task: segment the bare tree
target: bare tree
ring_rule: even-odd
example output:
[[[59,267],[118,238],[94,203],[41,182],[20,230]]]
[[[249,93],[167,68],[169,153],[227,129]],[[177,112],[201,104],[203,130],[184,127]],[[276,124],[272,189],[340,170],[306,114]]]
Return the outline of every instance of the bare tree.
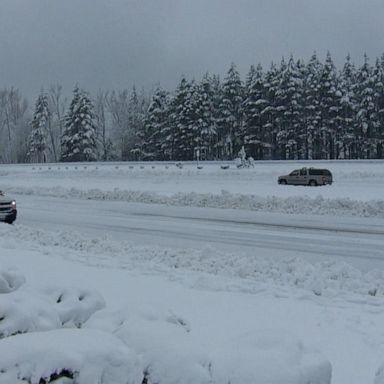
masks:
[[[0,90],[0,161],[3,162],[9,163],[25,161],[27,150],[27,139],[30,128],[28,127],[27,116],[28,105],[26,99],[22,97],[21,93],[13,87]]]
[[[48,129],[53,156],[56,162],[60,157],[59,149],[60,147],[59,143],[63,132],[64,121],[65,112],[67,104],[67,98],[63,97],[62,86],[58,84],[50,85],[49,92],[49,102],[50,118],[48,126]]]
[[[125,135],[127,128],[129,124],[129,94],[127,90],[117,91],[119,92],[113,91],[106,99],[106,106],[111,118],[111,136],[112,140],[116,142],[121,155],[119,156],[123,157],[123,155],[126,151],[126,142]]]
[[[113,157],[113,146],[112,141],[110,137],[110,122],[108,118],[109,114],[109,96],[108,92],[105,92],[100,89],[96,97],[95,106],[95,111],[98,130],[98,141],[101,148],[101,159],[104,161],[111,160]]]

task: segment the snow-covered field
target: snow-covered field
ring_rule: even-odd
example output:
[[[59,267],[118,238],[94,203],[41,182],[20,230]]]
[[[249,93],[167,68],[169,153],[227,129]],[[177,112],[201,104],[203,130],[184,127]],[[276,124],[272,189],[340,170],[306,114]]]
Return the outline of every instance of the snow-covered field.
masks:
[[[0,165],[0,188],[18,199],[19,216],[14,225],[0,225],[0,383],[178,383],[353,384],[384,383],[384,327],[384,225],[384,162],[376,161],[348,162],[262,162],[249,169],[237,169],[233,163],[225,171],[220,163],[184,164],[180,168],[171,163],[140,163],[17,165]],[[334,185],[314,188],[276,185],[277,176],[303,166],[329,167],[334,176]]]

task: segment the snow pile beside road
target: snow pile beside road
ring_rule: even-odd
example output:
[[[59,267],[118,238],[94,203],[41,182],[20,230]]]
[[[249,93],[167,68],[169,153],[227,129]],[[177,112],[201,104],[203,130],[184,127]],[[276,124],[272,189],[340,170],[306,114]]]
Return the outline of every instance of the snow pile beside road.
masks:
[[[0,294],[3,293],[8,293],[13,291],[17,289],[23,284],[24,284],[25,280],[24,276],[19,272],[17,270],[10,268],[5,268],[0,266]]]
[[[177,383],[210,384],[257,382],[275,384],[331,384],[332,365],[320,353],[304,346],[302,342],[285,331],[274,329],[256,331],[233,338],[224,337],[217,344],[209,340],[202,344],[202,335],[195,331],[187,320],[175,314],[163,314],[155,312],[137,312],[132,308],[116,312],[100,311],[83,324],[75,324],[74,320],[64,322],[49,300],[47,293],[39,293],[27,284],[15,292],[0,294],[0,329],[0,383],[37,384],[52,382],[71,384],[133,384],[152,383],[173,384]],[[84,308],[74,307],[70,310],[72,318],[82,318]],[[60,305],[63,294],[55,301]],[[207,326],[220,326],[217,324],[207,324]],[[57,292],[52,295],[57,298]]]
[[[261,329],[257,332],[242,334],[233,339],[223,335],[222,340],[215,344],[208,340],[202,345],[195,342],[200,338],[186,320],[175,315],[160,315],[150,311],[138,314],[123,311],[114,313],[104,311],[97,314],[88,322],[87,326],[111,332],[116,335],[128,345],[143,356],[148,382],[169,384],[176,383],[206,384],[211,383],[231,383],[235,384],[250,383],[324,384],[331,382],[332,365],[316,351],[307,348],[299,340],[283,331],[275,329]]]
[[[264,257],[260,254],[254,255],[227,253],[221,252],[211,247],[206,247],[199,249],[182,249],[151,246],[139,246],[126,242],[113,241],[106,236],[102,238],[89,238],[74,232],[52,231],[41,231],[20,225],[0,227],[0,237],[7,243],[12,242],[12,248],[23,242],[26,247],[53,255],[60,254],[65,258],[80,261],[87,265],[108,268],[150,270],[154,272],[191,271],[210,275],[230,277],[248,282],[247,290],[259,290],[261,284],[290,287],[308,290],[319,296],[337,296],[341,293],[383,297],[384,293],[384,271],[363,272],[346,263],[332,261],[308,262],[298,257],[292,258],[276,259]],[[211,281],[203,288],[214,289],[221,289]],[[204,279],[200,279],[200,284],[205,284]]]
[[[239,209],[264,212],[269,212],[291,214],[309,214],[339,216],[373,217],[384,218],[384,200],[373,200],[363,201],[346,198],[325,198],[320,195],[315,197],[303,196],[280,197],[274,196],[262,196],[232,193],[222,189],[220,194],[205,193],[205,194],[193,192],[185,193],[180,192],[169,196],[147,191],[138,191],[115,189],[108,191],[97,189],[84,190],[75,188],[55,187],[10,187],[4,186],[9,194],[46,196],[70,199],[106,200],[111,201],[122,201],[138,203],[159,204],[175,206],[201,207],[227,209]]]
[[[77,329],[59,329],[51,331],[31,333],[13,336],[0,340],[0,383],[23,384],[58,383],[73,384],[141,384],[142,378],[142,372],[139,357],[117,338],[111,334],[95,330]]]

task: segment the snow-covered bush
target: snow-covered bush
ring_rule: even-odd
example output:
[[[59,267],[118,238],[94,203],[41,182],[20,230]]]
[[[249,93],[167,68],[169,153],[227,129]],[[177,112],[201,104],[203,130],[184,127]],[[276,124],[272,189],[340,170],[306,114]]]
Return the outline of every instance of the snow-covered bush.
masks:
[[[192,384],[210,384],[209,359],[193,342],[194,337],[187,320],[173,313],[157,313],[150,310],[139,313],[133,313],[129,310],[115,312],[99,311],[86,323],[85,327],[98,329],[115,334],[127,345],[131,347],[136,353],[142,356],[147,383],[175,384],[179,383]]]
[[[80,289],[73,288],[69,289],[51,289],[41,293],[25,288],[6,294],[0,296],[0,339],[14,334],[41,331],[56,329],[64,327],[81,327],[83,323],[89,319],[92,314],[105,306],[104,300],[98,293]]]
[[[22,289],[6,294],[0,296],[0,339],[9,336],[21,333],[41,331],[56,329],[61,327],[61,322],[57,312],[46,297],[33,292]]]
[[[285,332],[274,329],[272,330],[259,330],[255,332],[246,334],[224,342],[220,349],[213,351],[211,368],[212,382],[217,384],[222,383],[240,384],[247,383],[290,384],[331,384],[332,365],[317,352],[306,348],[299,340]]]
[[[173,384],[177,383],[198,384],[219,384],[226,383],[237,384],[250,383],[287,384],[330,384],[332,368],[330,363],[317,352],[308,349],[296,338],[285,333],[274,330],[249,333],[229,340],[224,337],[221,342],[212,342],[208,339],[201,344],[201,335],[195,334],[193,327],[188,321],[174,314],[157,314],[149,312],[138,314],[123,311],[115,313],[101,311],[96,314],[86,323],[85,327],[96,328],[112,333],[120,338],[138,354],[142,356],[147,383]]]
[[[0,341],[0,383],[15,384],[13,383],[38,384],[48,383],[73,384],[140,384],[143,379],[143,367],[139,357],[117,338],[111,334],[96,330],[84,329],[62,329],[50,331],[25,334],[8,337]]]
[[[83,323],[87,321],[96,311],[105,307],[105,302],[102,296],[96,292],[93,292],[85,289],[73,288],[69,288],[65,289],[61,288],[55,288],[44,291],[45,293],[50,299],[55,310],[58,314],[63,326],[70,327],[81,327]]]
[[[25,277],[20,273],[16,270],[9,268],[7,268],[0,266],[0,294],[7,293],[11,292],[17,289],[23,284],[25,283]]]

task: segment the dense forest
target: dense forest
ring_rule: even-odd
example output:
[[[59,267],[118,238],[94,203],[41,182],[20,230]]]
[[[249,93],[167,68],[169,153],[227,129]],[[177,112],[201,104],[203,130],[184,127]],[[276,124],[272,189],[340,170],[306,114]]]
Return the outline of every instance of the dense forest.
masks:
[[[134,87],[130,90],[101,91],[92,96],[76,85],[69,100],[63,94],[62,86],[54,85],[40,91],[33,105],[29,104],[17,88],[0,89],[0,163],[30,162],[134,160],[193,160],[198,155],[203,160],[235,159],[243,146],[247,155],[255,160],[282,159],[365,159],[384,158],[384,55],[371,63],[366,55],[361,66],[356,66],[348,55],[342,68],[336,68],[329,52],[323,62],[314,54],[307,62],[291,58],[272,65],[266,70],[260,65],[251,67],[243,80],[234,63],[223,78],[208,73],[198,80],[182,76],[175,90],[169,91],[158,86],[149,94]]]

